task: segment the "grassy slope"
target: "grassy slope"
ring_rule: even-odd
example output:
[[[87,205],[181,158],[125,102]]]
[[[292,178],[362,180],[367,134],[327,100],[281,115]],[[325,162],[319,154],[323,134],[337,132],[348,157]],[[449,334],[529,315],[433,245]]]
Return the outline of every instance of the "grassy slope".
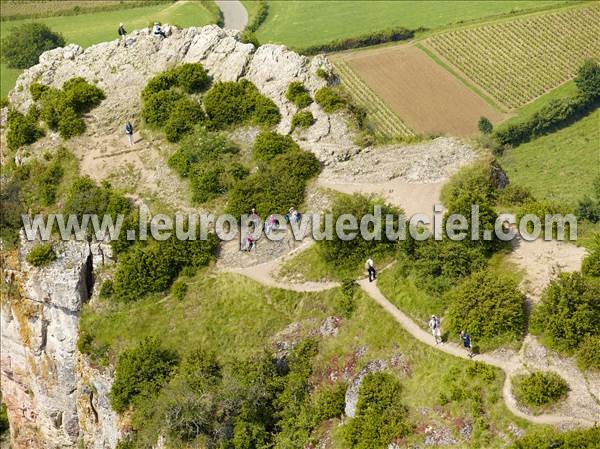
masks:
[[[258,10],[258,5],[260,4],[256,1],[252,0],[242,0],[243,5],[245,8],[247,12],[248,16],[248,24],[252,23],[255,17]]]
[[[210,12],[199,3],[195,2],[189,2],[164,5],[156,5],[145,7],[85,14],[74,16],[60,16],[37,19],[15,20],[2,23],[0,35],[3,39],[15,27],[21,24],[31,22],[39,22],[47,24],[51,29],[62,34],[68,43],[76,43],[84,47],[101,42],[116,39],[119,22],[123,22],[128,31],[146,27],[154,20],[184,27],[205,25],[209,23],[214,23],[215,19]],[[6,96],[11,88],[13,87],[20,70],[8,69],[5,64],[1,64],[1,83],[0,96]]]
[[[399,26],[410,28],[424,27],[429,28],[437,28],[461,21],[466,21],[494,15],[509,13],[514,10],[520,10],[547,6],[557,2],[545,1],[498,1],[490,2],[468,1],[455,2],[439,1],[391,1],[385,2],[363,1],[347,1],[343,2],[331,1],[269,1],[269,15],[257,33],[260,41],[281,43],[294,47],[301,47],[328,42],[335,39],[346,38],[377,31],[387,28]]]
[[[188,297],[182,302],[170,297],[161,299],[153,297],[131,304],[112,305],[101,302],[93,308],[88,305],[83,311],[82,330],[94,335],[96,343],[111,345],[110,352],[112,360],[121,351],[136,344],[143,336],[158,335],[167,347],[183,352],[193,349],[197,343],[216,350],[225,363],[233,358],[240,358],[261,349],[271,337],[290,323],[308,318],[320,319],[332,313],[332,306],[338,293],[337,289],[319,293],[301,293],[265,288],[243,277],[232,275],[216,275],[201,271],[190,283]],[[322,339],[315,363],[314,383],[327,382],[333,372],[341,372],[354,362],[351,372],[357,372],[369,361],[380,358],[388,360],[392,354],[402,354],[408,362],[409,377],[401,376],[405,389],[401,400],[410,407],[413,421],[417,424],[439,422],[452,426],[456,419],[465,418],[469,409],[469,401],[458,401],[434,410],[437,398],[443,390],[442,379],[451,370],[455,370],[457,378],[469,385],[477,381],[471,378],[466,380],[464,370],[468,363],[463,360],[446,355],[415,341],[386,313],[360,291],[357,297],[357,308],[352,318],[343,321],[338,336]],[[510,422],[528,430],[531,425],[512,416],[505,407],[501,397],[502,373],[496,370],[496,379],[485,388],[483,409],[486,414],[482,417],[491,427],[505,432]],[[485,431],[480,434],[474,432],[473,443],[490,448],[501,447],[504,442],[496,436],[490,437]],[[354,352],[362,346],[367,348],[366,354],[358,359]],[[333,446],[337,449],[345,447],[337,437]],[[422,435],[415,433],[410,440],[422,440]]]
[[[528,187],[537,198],[545,198],[567,203],[573,206],[587,193],[591,193],[593,179],[600,174],[600,126],[600,108],[567,128],[539,138],[508,151],[501,159],[501,163],[512,182]]]

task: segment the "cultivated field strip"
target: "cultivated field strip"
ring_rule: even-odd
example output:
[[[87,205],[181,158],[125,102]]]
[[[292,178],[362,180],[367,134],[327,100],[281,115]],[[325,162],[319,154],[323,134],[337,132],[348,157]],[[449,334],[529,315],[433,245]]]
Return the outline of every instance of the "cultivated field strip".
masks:
[[[449,32],[434,36],[427,40],[427,44],[502,104],[511,109],[517,108],[572,78],[580,64],[587,58],[600,59],[600,6],[595,4],[578,8],[572,8],[557,12]]]
[[[358,76],[349,66],[344,60],[336,60],[334,63],[340,78],[342,85],[352,97],[356,103],[367,111],[369,119],[373,124],[375,134],[379,137],[386,139],[398,137],[403,138],[416,136],[415,134]]]

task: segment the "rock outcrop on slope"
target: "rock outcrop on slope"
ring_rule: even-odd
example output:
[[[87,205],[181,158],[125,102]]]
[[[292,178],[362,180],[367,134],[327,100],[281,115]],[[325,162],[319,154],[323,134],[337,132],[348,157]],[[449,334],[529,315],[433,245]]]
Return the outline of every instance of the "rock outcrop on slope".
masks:
[[[12,444],[14,448],[60,448],[79,447],[79,442],[92,441],[91,436],[97,440],[91,447],[115,447],[117,439],[116,415],[110,408],[102,407],[89,391],[93,389],[105,393],[111,382],[78,360],[77,344],[80,313],[93,288],[93,255],[88,243],[72,241],[56,245],[57,260],[45,268],[37,268],[24,261],[33,243],[22,239],[19,251],[13,253],[6,259],[0,321],[1,337],[1,379],[3,400],[6,404],[10,423]],[[82,423],[88,423],[87,429],[82,428]]]
[[[100,134],[109,134],[119,131],[125,121],[137,116],[141,108],[140,92],[151,77],[179,63],[202,63],[214,81],[236,81],[243,77],[253,82],[262,93],[272,99],[280,109],[282,119],[277,129],[280,133],[289,133],[291,126],[291,118],[298,108],[285,98],[289,82],[301,80],[311,93],[326,85],[326,81],[315,75],[318,67],[330,71],[332,67],[326,58],[318,56],[311,59],[300,55],[280,45],[264,45],[258,48],[241,42],[239,32],[221,29],[214,24],[200,28],[178,29],[174,27],[165,27],[168,37],[164,39],[153,36],[148,29],[135,31],[128,35],[126,48],[117,40],[98,44],[85,49],[73,44],[46,52],[40,58],[40,62],[23,73],[17,81],[16,87],[9,95],[10,102],[23,112],[32,104],[29,85],[34,82],[59,87],[70,78],[80,76],[96,84],[106,92],[106,100],[88,117],[92,130],[96,128]],[[348,153],[357,151],[343,114],[327,114],[314,102],[309,108],[315,117],[315,124],[301,136],[300,142],[307,150],[314,151],[323,162],[338,158],[346,158]]]

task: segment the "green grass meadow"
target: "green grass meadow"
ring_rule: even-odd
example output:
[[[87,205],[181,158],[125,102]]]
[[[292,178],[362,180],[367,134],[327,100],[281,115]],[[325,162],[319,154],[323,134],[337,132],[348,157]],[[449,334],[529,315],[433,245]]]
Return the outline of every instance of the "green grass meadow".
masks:
[[[519,146],[507,151],[500,161],[512,182],[529,188],[535,197],[541,199],[548,199],[568,204],[574,207],[583,196],[591,193],[594,178],[600,175],[600,109],[597,110],[568,127]]]
[[[541,1],[462,1],[458,2],[438,1],[395,1],[383,2],[371,1],[269,1],[269,15],[256,34],[261,42],[269,42],[282,43],[292,47],[299,48],[325,43],[333,40],[353,37],[394,27],[403,27],[414,29],[421,27],[432,29],[492,16],[522,12],[529,9],[546,7],[565,2]]]
[[[182,27],[201,26],[216,22],[216,18],[200,2],[178,2],[165,5],[159,4],[145,7],[108,11],[97,12],[72,16],[58,16],[34,19],[15,20],[2,22],[0,37],[4,38],[15,27],[23,23],[36,22],[47,24],[53,31],[61,33],[64,37],[67,43],[75,43],[85,47],[101,42],[113,40],[118,37],[117,30],[120,22],[124,23],[126,29],[130,32],[134,30],[146,27],[153,21],[172,24]],[[2,62],[0,69],[1,81],[0,96],[5,97],[15,84],[16,79],[22,70],[10,69]]]

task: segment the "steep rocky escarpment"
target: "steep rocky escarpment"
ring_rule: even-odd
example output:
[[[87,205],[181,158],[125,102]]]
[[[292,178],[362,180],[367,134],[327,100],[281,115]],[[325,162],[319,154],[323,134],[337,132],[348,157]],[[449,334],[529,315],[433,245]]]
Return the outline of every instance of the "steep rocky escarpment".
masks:
[[[79,361],[77,346],[80,313],[83,305],[90,297],[93,286],[93,255],[87,242],[69,242],[54,246],[58,259],[46,268],[36,268],[26,262],[25,257],[33,243],[22,240],[19,252],[15,251],[6,258],[0,320],[1,336],[1,375],[3,400],[6,404],[10,423],[13,448],[58,448],[79,447],[80,441],[90,440],[84,431],[90,432],[98,440],[94,447],[114,446],[117,436],[115,420],[100,407],[103,416],[98,415],[94,422],[99,424],[101,417],[104,421],[97,431],[89,426],[84,429],[82,425],[87,423],[90,411],[83,406],[81,398],[89,395],[86,390],[97,384],[96,389],[104,395],[110,382]],[[85,379],[80,375],[86,373]]]

